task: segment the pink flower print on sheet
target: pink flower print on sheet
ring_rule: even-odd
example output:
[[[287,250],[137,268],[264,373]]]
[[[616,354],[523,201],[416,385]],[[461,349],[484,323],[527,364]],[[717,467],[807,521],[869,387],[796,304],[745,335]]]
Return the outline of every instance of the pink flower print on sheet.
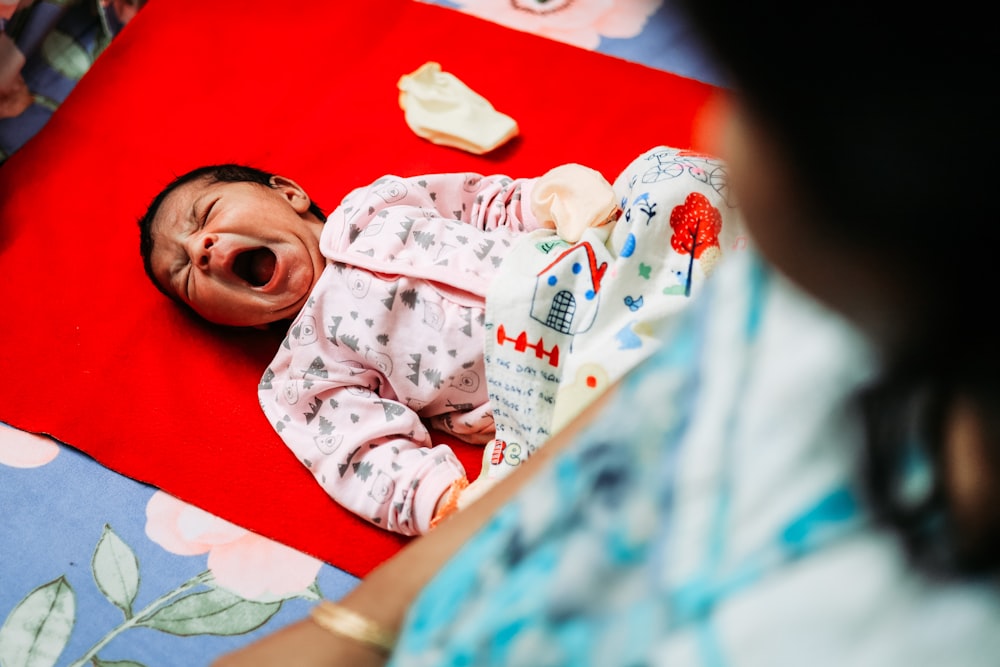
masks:
[[[58,444],[46,438],[10,427],[4,424],[0,424],[0,464],[18,468],[33,468],[43,466],[55,459],[60,450]]]
[[[147,503],[146,535],[168,551],[180,555],[194,555],[208,553],[208,566],[217,584],[248,600],[273,601],[303,595],[311,597],[307,590],[315,581],[321,566],[321,561],[232,524],[198,508],[176,499],[158,490]]]
[[[598,47],[601,37],[618,38],[630,38],[640,33],[651,15],[662,5],[662,0],[454,0],[461,11],[517,30],[536,34],[558,41],[593,50]]]

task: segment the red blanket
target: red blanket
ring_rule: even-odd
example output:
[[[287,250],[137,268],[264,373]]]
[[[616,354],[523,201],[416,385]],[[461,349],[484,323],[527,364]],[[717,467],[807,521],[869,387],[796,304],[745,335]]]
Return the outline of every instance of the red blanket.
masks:
[[[570,160],[588,164],[612,179],[637,153],[656,144],[690,146],[693,123],[712,90],[705,85],[493,25],[456,12],[407,0],[275,3],[263,0],[154,0],[129,24],[40,134],[0,170],[0,419],[25,430],[51,434],[127,476],[150,483],[229,520],[312,554],[360,576],[399,549],[402,540],[351,516],[328,499],[281,442],[258,410],[255,385],[280,338],[273,334],[217,329],[186,317],[146,281],[139,258],[136,221],[154,194],[174,176],[201,164],[231,161],[250,163],[295,178],[322,206],[333,207],[348,190],[383,175],[467,171],[529,176]],[[479,157],[422,141],[408,130],[397,102],[397,78],[434,59],[519,122],[522,136],[489,156]],[[481,450],[460,445],[459,454],[474,473]]]

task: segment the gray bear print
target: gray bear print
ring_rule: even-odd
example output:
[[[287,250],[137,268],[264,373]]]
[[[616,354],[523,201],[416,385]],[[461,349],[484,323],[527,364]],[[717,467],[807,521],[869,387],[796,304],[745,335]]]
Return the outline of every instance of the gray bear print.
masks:
[[[367,295],[371,285],[371,276],[365,272],[355,268],[350,270],[347,275],[347,284],[350,291],[354,297],[359,299],[363,298]]]
[[[397,181],[391,181],[374,191],[381,198],[389,204],[402,200],[407,194],[407,188],[404,183]]]
[[[344,436],[340,435],[328,434],[326,435],[319,435],[314,437],[314,442],[317,448],[324,454],[331,454],[339,448],[343,441]]]
[[[395,486],[394,481],[390,476],[383,472],[379,471],[373,481],[368,495],[377,502],[382,503],[387,502],[391,497]]]

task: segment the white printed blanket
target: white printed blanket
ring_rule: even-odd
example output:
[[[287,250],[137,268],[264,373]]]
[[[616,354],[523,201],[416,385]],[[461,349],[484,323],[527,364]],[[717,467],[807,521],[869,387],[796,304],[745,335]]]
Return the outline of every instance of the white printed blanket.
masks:
[[[579,242],[571,245],[549,230],[540,230],[521,238],[511,250],[488,294],[486,316],[486,369],[497,432],[495,442],[486,446],[481,477],[492,481],[509,473],[627,372],[656,349],[659,324],[686,306],[723,255],[747,246],[736,211],[729,198],[724,164],[709,156],[658,146],[635,159],[613,183],[621,214],[616,223],[588,228]]]

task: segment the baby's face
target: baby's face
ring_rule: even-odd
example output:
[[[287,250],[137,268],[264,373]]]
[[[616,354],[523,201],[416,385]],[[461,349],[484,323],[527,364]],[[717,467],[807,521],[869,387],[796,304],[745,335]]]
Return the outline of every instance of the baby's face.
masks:
[[[157,282],[207,320],[232,326],[256,326],[294,316],[301,308],[327,263],[318,247],[323,224],[308,212],[310,200],[299,186],[287,179],[275,176],[273,188],[253,183],[215,183],[203,178],[178,187],[163,202],[152,223],[153,250],[150,262]]]

